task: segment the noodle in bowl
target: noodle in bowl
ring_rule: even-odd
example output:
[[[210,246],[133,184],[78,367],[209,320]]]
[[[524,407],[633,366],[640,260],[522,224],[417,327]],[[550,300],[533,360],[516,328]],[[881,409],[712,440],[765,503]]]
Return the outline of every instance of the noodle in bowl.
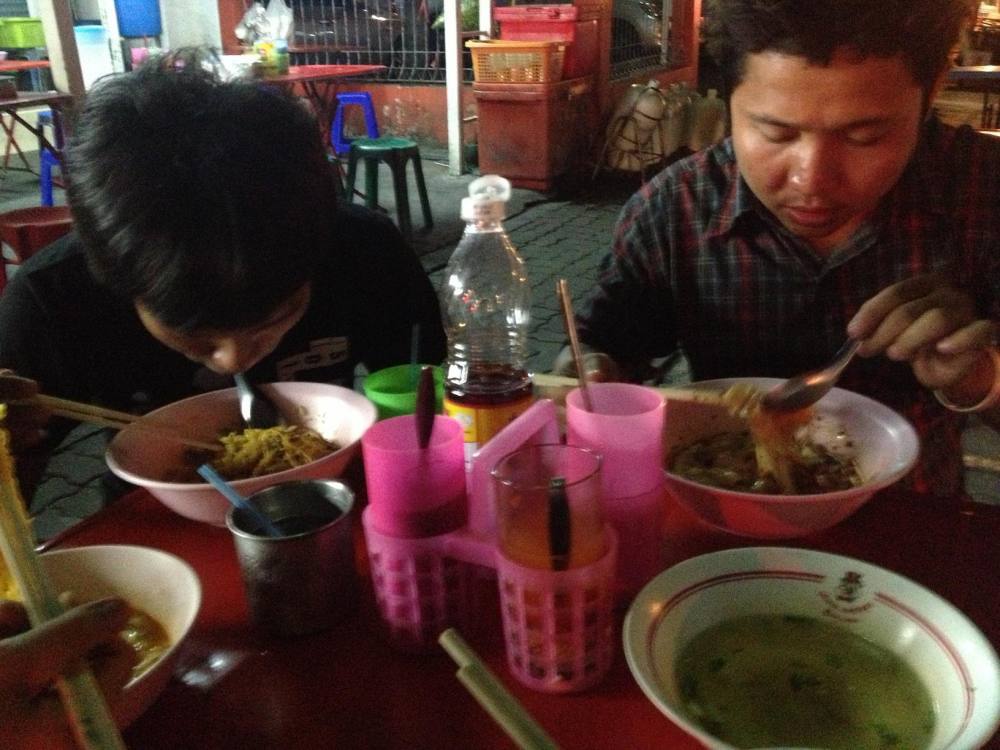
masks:
[[[236,388],[231,388],[190,397],[153,411],[119,431],[108,446],[105,459],[112,472],[126,481],[144,488],[173,511],[193,520],[224,526],[230,503],[211,486],[200,480],[190,481],[190,472],[198,463],[183,444],[141,430],[143,424],[159,424],[183,428],[185,436],[212,443],[227,433],[242,430]],[[328,479],[338,477],[358,450],[361,437],[376,419],[376,407],[360,393],[335,385],[301,382],[283,382],[260,386],[290,421],[315,431],[325,440],[336,445],[337,449],[303,465],[229,482],[243,496],[282,482],[301,479]]]
[[[685,478],[669,470],[673,455],[682,447],[716,434],[746,430],[746,422],[729,414],[723,409],[706,404],[668,400],[666,406],[664,441],[665,445],[667,487],[672,497],[707,523],[725,531],[747,537],[779,539],[803,536],[832,526],[856,511],[878,491],[896,482],[911,470],[919,455],[919,442],[913,427],[900,415],[876,401],[844,389],[834,388],[813,407],[830,434],[815,431],[809,438],[825,444],[840,430],[847,434],[861,483],[850,488],[813,494],[789,495],[753,493],[715,487]],[[743,378],[700,381],[685,387],[722,391],[736,384],[748,384],[764,392],[782,381],[774,378]]]

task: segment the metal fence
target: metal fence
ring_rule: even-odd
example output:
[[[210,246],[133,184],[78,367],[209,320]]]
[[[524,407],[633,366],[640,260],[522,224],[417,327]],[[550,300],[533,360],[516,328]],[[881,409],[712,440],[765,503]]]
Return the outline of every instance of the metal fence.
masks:
[[[294,37],[291,46],[293,64],[353,63],[386,65],[387,71],[379,80],[406,82],[444,82],[443,0],[290,0],[295,20]],[[668,66],[671,62],[670,45],[663,42],[668,39],[670,2],[661,0],[614,0],[612,24],[611,60],[612,78],[625,78],[640,72]],[[466,28],[479,16],[474,0],[462,0]],[[467,50],[463,50],[464,79],[473,80],[471,58]],[[508,5],[510,0],[501,0],[498,4]]]

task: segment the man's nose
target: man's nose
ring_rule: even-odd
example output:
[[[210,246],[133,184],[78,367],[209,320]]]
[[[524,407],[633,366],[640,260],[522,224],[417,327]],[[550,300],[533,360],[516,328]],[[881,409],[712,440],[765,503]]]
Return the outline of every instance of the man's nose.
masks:
[[[211,357],[210,368],[220,373],[231,374],[248,369],[255,361],[256,346],[252,340],[245,340],[234,338],[226,338],[216,341]]]
[[[795,152],[789,174],[789,181],[805,197],[821,197],[836,184],[839,172],[839,153],[836,145],[825,139],[811,139],[803,142]]]

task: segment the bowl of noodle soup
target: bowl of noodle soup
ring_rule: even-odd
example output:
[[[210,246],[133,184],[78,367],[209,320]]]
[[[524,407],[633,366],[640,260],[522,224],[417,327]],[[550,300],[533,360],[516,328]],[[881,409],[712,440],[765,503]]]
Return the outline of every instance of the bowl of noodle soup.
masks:
[[[128,726],[156,700],[171,679],[182,646],[194,624],[201,605],[201,583],[195,571],[183,560],[162,550],[134,545],[95,545],[46,552],[40,556],[41,563],[55,590],[68,593],[72,602],[79,604],[110,596],[123,598],[130,607],[129,623],[122,635],[137,653],[137,659],[132,674],[114,708],[114,717],[120,727]]]
[[[303,479],[331,479],[339,476],[357,453],[362,435],[376,421],[376,407],[360,393],[336,385],[304,382],[282,382],[260,386],[296,428],[293,432],[268,431],[267,435],[244,434],[235,387],[193,396],[153,411],[118,432],[107,447],[106,460],[111,471],[124,480],[144,488],[174,512],[191,519],[223,527],[230,503],[196,473],[197,466],[210,459],[243,497],[280,482]],[[206,442],[220,442],[227,448],[214,457],[142,429],[144,424],[181,428],[186,436]]]
[[[725,408],[709,404],[675,400],[666,402],[664,441],[667,488],[673,498],[711,526],[745,537],[772,539],[799,537],[831,527],[857,510],[879,490],[893,484],[909,472],[919,455],[919,443],[915,430],[902,416],[877,401],[844,389],[834,388],[815,405],[810,419],[797,433],[823,453],[849,463],[856,474],[854,483],[826,488],[813,484],[798,493],[783,493],[765,486],[753,491],[735,479],[726,487],[726,470],[717,468],[726,458],[709,454],[727,450],[726,438],[747,431],[747,421],[727,412]],[[684,387],[720,391],[735,385],[748,385],[764,393],[782,380],[760,377],[700,381]],[[706,461],[695,471],[690,470],[692,450],[699,450]],[[737,457],[729,457],[731,465],[739,462]]]

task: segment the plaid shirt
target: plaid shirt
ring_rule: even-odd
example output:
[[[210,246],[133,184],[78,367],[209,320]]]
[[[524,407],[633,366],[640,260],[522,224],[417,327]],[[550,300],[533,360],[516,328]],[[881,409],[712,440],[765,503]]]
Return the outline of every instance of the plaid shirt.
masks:
[[[876,215],[828,259],[822,259],[778,223],[740,177],[730,140],[669,166],[633,196],[620,213],[611,254],[602,262],[599,287],[579,320],[581,340],[623,362],[652,360],[681,349],[688,359],[694,379],[745,376],[785,377],[826,363],[844,341],[847,324],[862,303],[887,286],[913,275],[935,271],[949,272],[978,304],[980,316],[1000,320],[1000,140],[978,134],[967,127],[957,130],[930,119],[913,158],[897,185],[884,197]],[[876,357],[855,359],[844,374],[840,385],[874,398],[908,417],[923,441],[920,465],[909,477],[913,491],[951,497],[962,489],[961,416],[945,409],[915,380],[910,365]]]

